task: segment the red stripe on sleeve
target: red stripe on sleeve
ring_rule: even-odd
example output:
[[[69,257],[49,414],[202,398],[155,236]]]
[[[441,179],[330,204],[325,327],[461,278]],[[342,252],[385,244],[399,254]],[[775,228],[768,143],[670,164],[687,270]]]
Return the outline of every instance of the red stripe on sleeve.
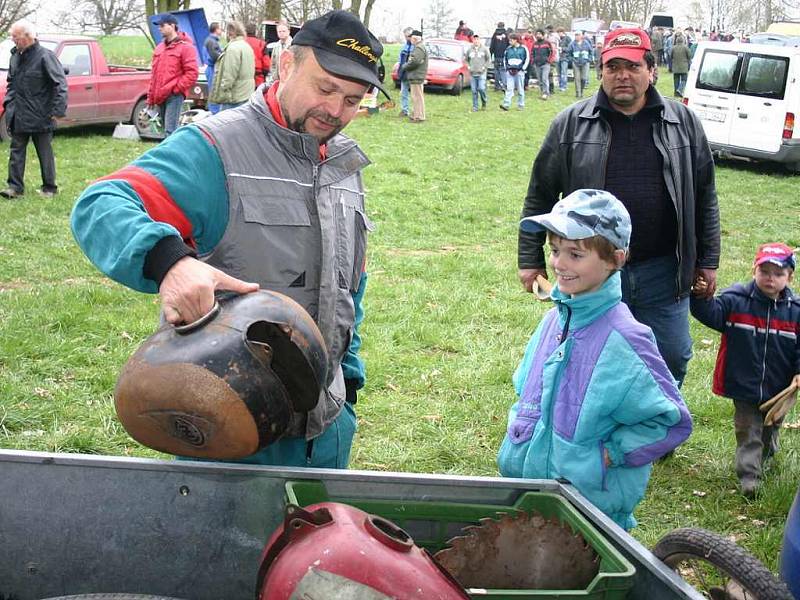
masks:
[[[727,357],[727,337],[724,333],[721,337],[721,341],[715,366],[712,385],[712,390],[716,395],[725,396],[725,373]]]
[[[131,166],[127,166],[107,176],[101,178],[96,181],[111,180],[123,180],[130,184],[134,190],[141,199],[148,214],[154,221],[167,223],[175,227],[179,232],[184,242],[192,247],[197,248],[192,233],[192,224],[183,211],[175,202],[160,180],[142,168]]]

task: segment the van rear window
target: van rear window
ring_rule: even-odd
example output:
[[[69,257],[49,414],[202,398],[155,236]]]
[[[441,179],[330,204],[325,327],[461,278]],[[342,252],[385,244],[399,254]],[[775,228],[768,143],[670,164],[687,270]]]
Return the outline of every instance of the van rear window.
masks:
[[[774,99],[783,99],[787,77],[789,57],[757,55],[749,55],[745,73],[739,88],[739,93]]]
[[[728,91],[735,94],[741,67],[741,56],[735,52],[707,50],[703,55],[702,62],[700,66],[698,79],[696,84],[696,88],[718,91]]]

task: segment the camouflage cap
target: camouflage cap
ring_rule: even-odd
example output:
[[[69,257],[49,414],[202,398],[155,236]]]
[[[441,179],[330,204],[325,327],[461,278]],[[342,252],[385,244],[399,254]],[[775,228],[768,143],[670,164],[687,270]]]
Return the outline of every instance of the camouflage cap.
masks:
[[[604,190],[588,189],[580,189],[569,194],[554,205],[550,213],[523,218],[520,223],[520,228],[525,232],[551,231],[564,239],[577,240],[598,236],[605,238],[617,248],[625,250],[629,247],[632,227],[629,213],[623,204],[612,194]]]

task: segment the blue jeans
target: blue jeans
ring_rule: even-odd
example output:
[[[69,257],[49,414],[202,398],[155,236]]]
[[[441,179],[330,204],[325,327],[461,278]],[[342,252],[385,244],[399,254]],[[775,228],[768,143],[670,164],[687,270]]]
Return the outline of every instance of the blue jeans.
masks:
[[[478,99],[480,95],[481,105],[485,107],[487,102],[486,89],[486,73],[478,75],[472,75],[470,85],[472,93],[473,106],[473,110],[478,110]]]
[[[635,319],[652,328],[660,353],[680,388],[686,375],[689,361],[692,356],[692,341],[689,331],[689,296],[677,299],[677,259],[672,256],[665,256],[627,265],[622,269],[622,299],[629,307]]]
[[[516,88],[519,94],[518,101],[518,107],[523,108],[525,104],[525,92],[524,79],[525,75],[524,71],[519,71],[512,75],[510,72],[506,72],[505,85],[505,94],[502,105],[509,108]]]
[[[569,61],[565,59],[561,59],[559,62],[559,85],[560,91],[566,91],[568,82],[568,73]]]
[[[176,130],[178,126],[182,105],[185,99],[183,95],[179,94],[171,94],[162,106],[164,129],[165,136],[168,136]]]
[[[206,69],[207,87],[207,97],[210,96],[213,84],[214,74],[215,70],[213,65],[207,65]],[[213,103],[207,102],[207,108],[212,114],[216,114],[219,110],[219,105]]]
[[[405,113],[406,115],[410,115],[410,84],[405,80],[400,80],[400,94],[401,112]]]
[[[688,74],[686,73],[673,73],[674,87],[674,94],[682,96],[686,85]]]
[[[495,58],[494,65],[495,70],[494,73],[494,90],[500,90],[504,88],[506,77],[506,72],[504,60],[502,56],[498,58]]]
[[[542,95],[550,95],[549,83],[550,65],[549,63],[544,63],[546,64],[536,66],[536,70],[538,83]]]

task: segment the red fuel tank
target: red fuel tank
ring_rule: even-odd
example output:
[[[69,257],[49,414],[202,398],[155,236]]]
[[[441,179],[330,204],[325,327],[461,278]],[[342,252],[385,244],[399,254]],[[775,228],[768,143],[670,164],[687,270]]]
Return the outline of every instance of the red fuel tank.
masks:
[[[408,534],[390,521],[345,504],[326,502],[302,508],[292,505],[287,506],[284,524],[271,536],[262,555],[257,584],[258,600],[287,600],[294,598],[329,600],[351,600],[355,598],[369,600],[469,600],[468,596],[455,580],[441,568],[426,551],[416,546]]]

